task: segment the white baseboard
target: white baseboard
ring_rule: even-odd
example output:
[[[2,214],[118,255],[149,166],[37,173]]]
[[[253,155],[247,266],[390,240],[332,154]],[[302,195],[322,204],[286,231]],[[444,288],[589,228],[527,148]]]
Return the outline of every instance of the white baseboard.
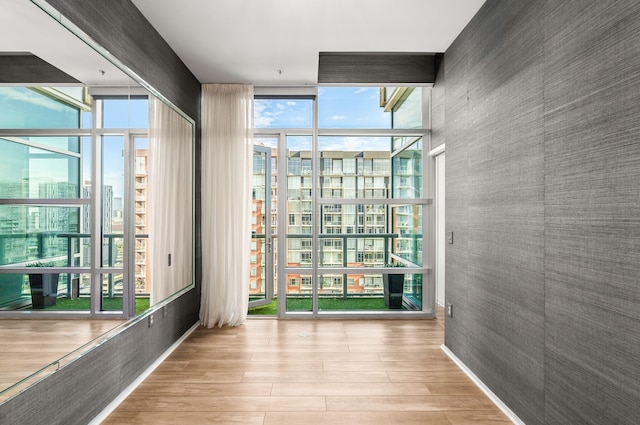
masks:
[[[198,322],[189,329],[152,364],[115,399],[92,420],[88,425],[98,425],[102,423],[145,379],[188,337],[188,336],[200,326],[200,322]]]
[[[456,364],[485,394],[515,425],[527,425],[518,416],[479,379],[453,352],[443,344],[441,348]]]

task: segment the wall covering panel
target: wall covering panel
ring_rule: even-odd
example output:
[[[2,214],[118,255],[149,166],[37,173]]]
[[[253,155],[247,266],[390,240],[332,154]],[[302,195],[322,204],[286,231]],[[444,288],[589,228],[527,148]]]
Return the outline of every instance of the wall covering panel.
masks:
[[[454,232],[454,245],[447,245],[446,298],[454,307],[454,317],[446,319],[446,345],[527,424],[640,424],[640,289],[640,24],[640,3],[633,1],[489,1],[445,54],[444,73],[435,83],[444,83],[445,115],[444,135],[447,148],[447,231]]]

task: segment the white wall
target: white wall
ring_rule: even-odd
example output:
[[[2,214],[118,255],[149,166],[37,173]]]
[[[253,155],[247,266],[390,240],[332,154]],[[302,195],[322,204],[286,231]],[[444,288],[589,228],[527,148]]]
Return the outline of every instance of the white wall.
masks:
[[[436,215],[436,304],[441,306],[445,306],[445,249],[446,245],[445,224],[445,152],[435,157],[436,167],[436,197],[435,201]]]

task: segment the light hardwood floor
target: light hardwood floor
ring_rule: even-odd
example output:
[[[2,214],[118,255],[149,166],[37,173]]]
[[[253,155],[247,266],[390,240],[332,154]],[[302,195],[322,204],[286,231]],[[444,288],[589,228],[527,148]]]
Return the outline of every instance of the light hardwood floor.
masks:
[[[250,319],[243,326],[232,328],[197,329],[104,421],[103,425],[151,424],[155,425],[180,424],[341,425],[345,424],[388,425],[426,425],[507,424],[511,423],[440,349],[443,339],[442,320],[296,320]]]
[[[123,320],[39,320],[1,319],[0,324],[0,403],[21,390],[30,383],[38,380],[57,369],[58,364],[52,364],[70,353],[118,326]],[[10,389],[14,384],[27,379],[20,387]],[[34,378],[26,379],[31,375],[39,371],[46,368]]]

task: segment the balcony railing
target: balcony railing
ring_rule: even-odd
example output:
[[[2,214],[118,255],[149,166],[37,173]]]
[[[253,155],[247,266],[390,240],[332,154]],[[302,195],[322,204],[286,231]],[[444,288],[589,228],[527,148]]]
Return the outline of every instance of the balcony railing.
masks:
[[[367,266],[355,268],[348,265],[351,263],[364,263],[364,261],[359,262],[357,252],[353,262],[349,261],[348,253],[350,250],[347,243],[347,239],[382,239],[383,243],[381,249],[383,256],[380,262],[374,262],[373,266],[379,267],[383,267],[390,262],[389,254],[392,240],[401,236],[395,233],[378,233],[373,236],[369,234],[337,233],[331,234],[321,234],[317,236],[321,241],[329,239],[341,241],[330,246],[324,246],[320,243],[318,256],[322,259],[324,253],[331,254],[340,253],[341,261],[337,263],[328,264],[321,261],[320,263],[322,267],[338,267],[346,268],[351,267],[354,271],[350,273],[342,273],[342,297],[346,299],[349,295],[348,288],[348,275],[358,273],[358,269],[362,269]],[[309,239],[311,236],[307,234],[287,234],[287,239]],[[362,249],[362,252],[366,251],[370,253],[369,249]],[[332,254],[329,258],[337,260]],[[330,287],[335,290],[335,284]],[[341,248],[336,247],[341,244]],[[333,291],[332,292],[337,293],[340,291]],[[254,237],[260,237],[260,234]],[[363,253],[363,260],[365,255]]]
[[[0,234],[0,255],[1,267],[11,274],[11,268],[22,269],[36,262],[52,262],[54,267],[82,267],[86,266],[83,256],[86,252],[83,248],[87,247],[91,237],[91,233],[63,233],[52,231],[35,232]],[[123,240],[124,235],[120,233],[103,234],[102,253],[102,267],[116,267],[124,263],[122,256],[122,251],[117,249],[118,240]],[[116,286],[122,281],[122,272],[107,274],[106,291],[111,298],[116,291]],[[72,283],[76,278],[78,273],[62,273],[66,276],[67,294],[70,298],[73,290]],[[135,239],[148,239],[148,234],[136,234]],[[140,264],[138,259],[135,264]],[[18,299],[20,294],[15,294]],[[119,280],[115,279],[118,274]]]

